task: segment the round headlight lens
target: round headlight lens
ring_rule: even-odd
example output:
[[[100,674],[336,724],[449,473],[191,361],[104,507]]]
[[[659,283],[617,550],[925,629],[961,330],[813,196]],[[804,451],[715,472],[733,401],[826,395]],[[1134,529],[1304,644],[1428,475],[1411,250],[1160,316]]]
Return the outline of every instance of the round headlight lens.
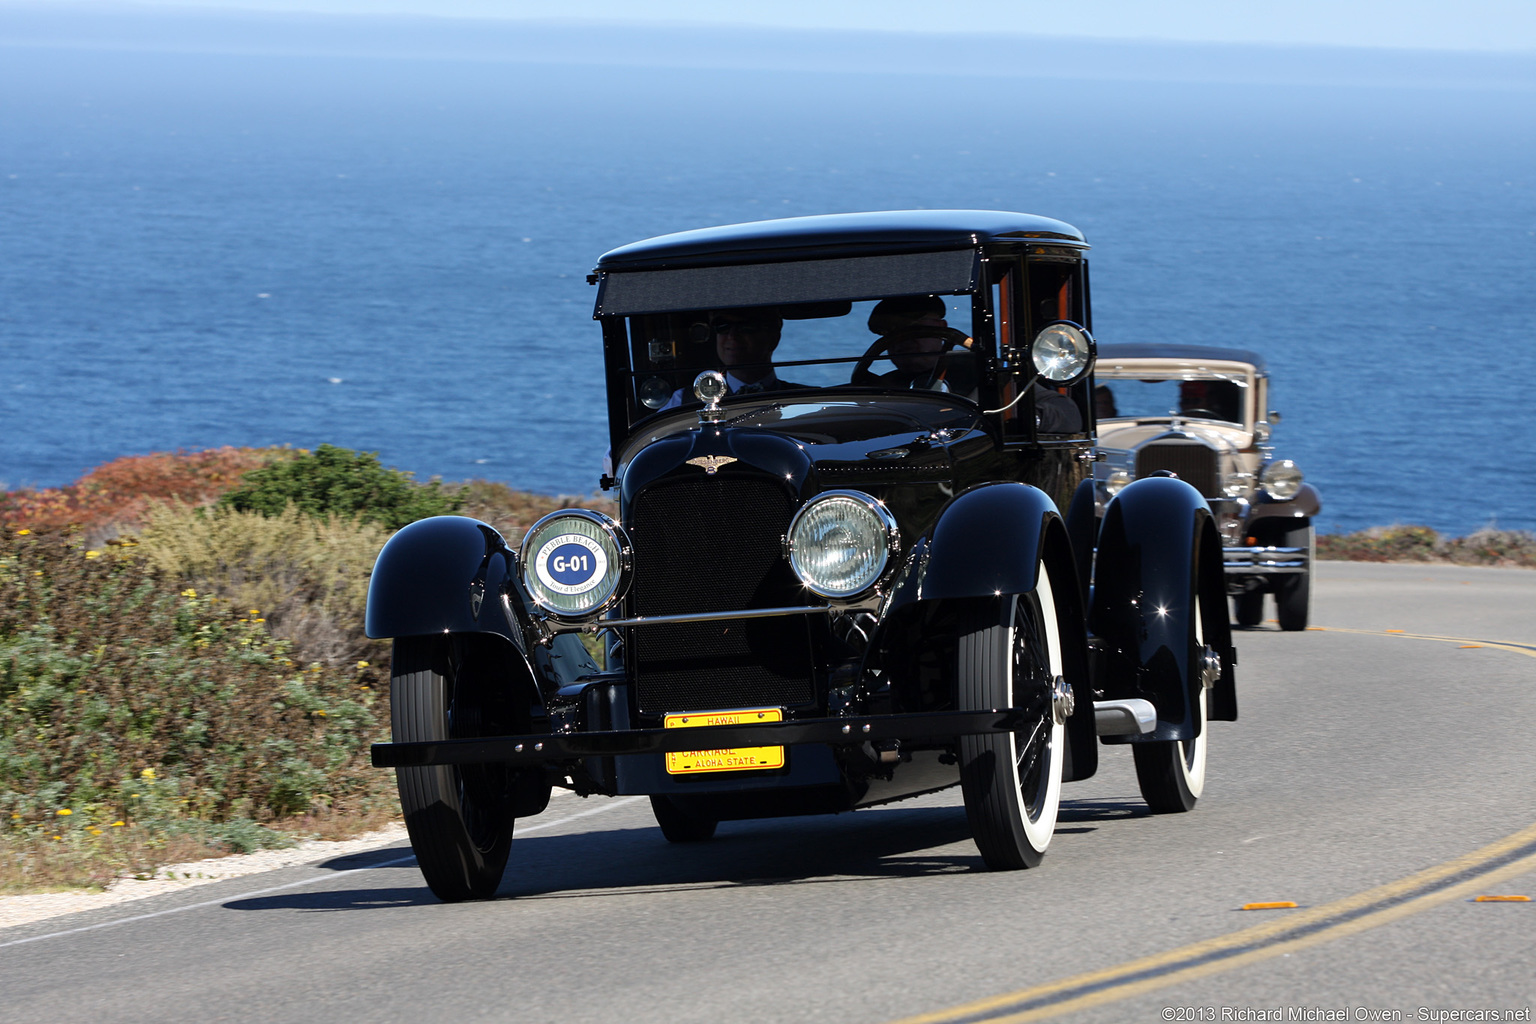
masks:
[[[1119,468],[1112,471],[1104,481],[1103,485],[1107,494],[1112,497],[1132,481],[1131,473],[1127,469]]]
[[[1062,385],[1074,382],[1088,370],[1093,354],[1092,340],[1086,331],[1072,323],[1055,323],[1042,329],[1031,344],[1031,356],[1035,367],[1041,376],[1054,384]]]
[[[1234,499],[1247,498],[1252,492],[1254,480],[1253,475],[1245,472],[1238,472],[1228,476],[1223,485],[1223,493],[1227,498]]]
[[[1292,460],[1280,460],[1271,463],[1263,470],[1260,482],[1264,490],[1271,498],[1284,501],[1295,497],[1301,488],[1303,474]]]
[[[894,519],[881,503],[868,495],[853,491],[834,491],[822,495],[801,508],[790,524],[789,537],[791,566],[804,585],[818,595],[831,598],[851,597],[867,589],[879,578],[898,543],[899,534]]]
[[[581,619],[597,615],[622,596],[623,587],[627,585],[630,563],[630,546],[620,526],[609,517],[586,510],[560,510],[537,521],[525,537],[520,557],[520,570],[525,588],[540,609],[561,619]]]

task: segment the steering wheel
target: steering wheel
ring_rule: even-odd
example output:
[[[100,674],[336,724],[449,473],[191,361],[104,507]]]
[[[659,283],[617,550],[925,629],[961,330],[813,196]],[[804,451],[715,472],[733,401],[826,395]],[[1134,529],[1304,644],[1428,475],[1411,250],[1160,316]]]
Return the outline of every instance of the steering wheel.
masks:
[[[942,346],[933,370],[913,382],[912,387],[929,388],[942,379],[947,368],[948,354],[958,346],[964,346],[970,339],[965,333],[955,328],[915,325],[879,337],[863,354],[855,365],[850,378],[851,384],[865,386],[878,386],[884,382],[871,369],[873,362],[886,353],[894,342],[909,339],[933,337],[941,339]]]

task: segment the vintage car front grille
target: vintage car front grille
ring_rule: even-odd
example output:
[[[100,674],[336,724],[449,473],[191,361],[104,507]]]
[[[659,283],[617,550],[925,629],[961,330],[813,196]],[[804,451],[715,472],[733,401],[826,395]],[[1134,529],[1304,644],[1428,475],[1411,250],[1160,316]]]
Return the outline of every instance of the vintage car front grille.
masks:
[[[632,506],[629,529],[634,549],[633,615],[660,615],[803,605],[806,598],[783,557],[782,540],[794,511],[793,499],[771,480],[721,474],[688,480],[662,482],[638,494]],[[633,631],[632,647],[639,708],[643,714],[760,706],[803,706],[814,702],[810,626],[805,616],[640,627]]]
[[[1221,493],[1216,451],[1200,443],[1175,442],[1150,444],[1138,451],[1135,478],[1140,479],[1160,470],[1169,470],[1193,486],[1207,499],[1221,497]]]

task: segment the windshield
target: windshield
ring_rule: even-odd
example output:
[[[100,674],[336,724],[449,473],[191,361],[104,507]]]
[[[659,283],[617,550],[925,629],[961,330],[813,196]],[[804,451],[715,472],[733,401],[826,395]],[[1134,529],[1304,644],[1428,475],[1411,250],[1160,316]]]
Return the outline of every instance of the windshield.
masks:
[[[971,296],[963,295],[898,296],[887,299],[730,308],[632,316],[627,323],[637,402],[641,414],[694,403],[691,384],[700,372],[717,369],[727,375],[730,394],[850,385],[970,393],[977,387],[970,356]]]
[[[1249,413],[1251,380],[1244,374],[1191,371],[1162,372],[1148,370],[1118,370],[1113,373],[1098,373],[1094,397],[1097,419],[1101,422],[1110,419],[1148,419],[1181,417],[1244,424]]]

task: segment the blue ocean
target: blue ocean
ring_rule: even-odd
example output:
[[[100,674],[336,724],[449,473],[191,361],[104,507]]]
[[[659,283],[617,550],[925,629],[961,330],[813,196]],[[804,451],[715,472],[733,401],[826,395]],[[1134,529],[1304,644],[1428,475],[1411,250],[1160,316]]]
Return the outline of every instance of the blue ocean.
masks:
[[[676,66],[363,53],[125,46],[7,37],[0,25],[0,480],[5,487],[62,485],[118,455],[230,445],[338,445],[370,451],[423,479],[481,477],[547,493],[592,493],[606,445],[598,336],[586,274],[603,251],[643,237],[693,227],[816,213],[909,207],[1027,210],[1076,224],[1091,241],[1096,334],[1103,342],[1170,341],[1238,346],[1265,353],[1272,368],[1277,447],[1321,489],[1328,532],[1402,521],[1461,534],[1485,525],[1536,530],[1536,91],[1518,82],[1182,80],[1075,72],[1071,62],[1020,75],[950,60],[938,68],[732,67],[727,59]]]

